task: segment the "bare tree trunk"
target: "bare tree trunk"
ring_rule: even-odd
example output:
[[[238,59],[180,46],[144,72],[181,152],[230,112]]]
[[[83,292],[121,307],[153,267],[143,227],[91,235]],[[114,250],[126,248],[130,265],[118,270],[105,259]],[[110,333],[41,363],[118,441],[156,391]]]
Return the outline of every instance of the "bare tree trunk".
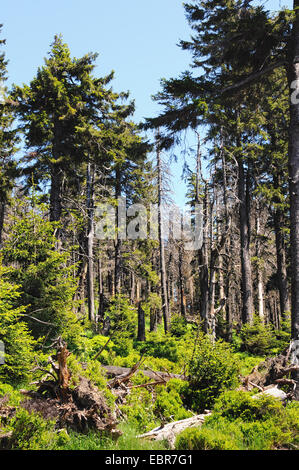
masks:
[[[137,340],[140,341],[144,341],[146,340],[145,329],[145,314],[142,308],[141,302],[139,300],[138,307],[138,331]]]
[[[110,297],[113,297],[115,293],[114,289],[114,285],[113,274],[111,271],[108,271],[107,279],[108,285],[108,290]]]
[[[244,324],[252,321],[253,311],[254,313],[253,303],[252,276],[250,254],[250,238],[249,215],[249,200],[248,196],[249,192],[248,189],[249,181],[246,182],[243,159],[239,156],[238,163],[238,184],[239,206],[239,221],[240,231],[241,253],[241,257],[242,279],[241,283],[242,299],[242,321]]]
[[[196,203],[199,204],[200,200],[200,180],[202,180],[204,184],[203,216],[203,242],[201,247],[198,252],[199,272],[200,298],[200,315],[204,322],[204,328],[207,333],[208,329],[209,303],[209,269],[208,246],[209,211],[209,199],[208,182],[203,178],[201,166],[201,156],[200,137],[198,133],[197,161],[196,170]]]
[[[94,167],[89,161],[87,171],[87,208],[88,222],[87,245],[88,262],[87,279],[88,308],[89,315],[89,319],[91,322],[95,322],[95,307],[94,284],[94,256],[93,252],[94,236]]]
[[[282,214],[280,209],[276,209],[274,213],[274,219],[275,241],[276,248],[277,270],[277,279],[279,295],[280,305],[280,313],[283,320],[286,312],[290,311],[290,307],[288,289],[287,271],[286,264],[286,253],[284,241],[283,226],[284,228],[284,218]]]
[[[163,236],[162,229],[162,215],[161,211],[162,207],[162,166],[160,150],[159,145],[159,136],[158,134],[157,145],[157,158],[158,180],[158,231],[160,254],[160,270],[161,286],[162,308],[164,324],[164,329],[166,333],[170,330],[169,312],[168,300],[167,291],[167,283],[165,261],[165,252]]]
[[[130,299],[132,303],[134,303],[136,299],[136,281],[135,274],[132,272],[131,271],[130,278]]]
[[[104,317],[104,292],[103,281],[102,264],[101,255],[99,252],[98,259],[98,293],[99,297],[98,316],[100,321],[103,321]]]
[[[119,216],[119,212],[120,208],[117,205],[116,216],[116,232],[115,249],[115,253],[114,257],[115,261],[114,284],[114,291],[116,295],[121,293],[121,248],[122,244],[119,232],[120,227],[119,224],[120,219]],[[116,180],[115,191],[115,196],[117,200],[121,195],[121,172],[119,167],[117,167],[115,176]]]
[[[260,215],[260,205],[257,199],[256,216],[256,255],[257,261],[256,265],[257,273],[257,280],[258,302],[258,311],[260,320],[264,323],[265,319],[264,304],[264,295],[263,272],[263,267],[261,264],[261,238]]]
[[[3,229],[4,225],[5,213],[6,206],[5,202],[1,202],[0,205],[0,249],[2,244]]]
[[[184,318],[186,315],[186,305],[185,290],[184,286],[183,269],[183,248],[181,242],[179,245],[179,277],[180,297],[180,306],[181,314]]]

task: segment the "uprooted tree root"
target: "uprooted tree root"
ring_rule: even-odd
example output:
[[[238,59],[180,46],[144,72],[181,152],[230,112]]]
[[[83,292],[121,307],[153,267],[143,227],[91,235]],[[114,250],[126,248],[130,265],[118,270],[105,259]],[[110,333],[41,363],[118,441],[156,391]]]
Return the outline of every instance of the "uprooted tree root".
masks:
[[[86,433],[90,430],[106,433],[115,438],[119,437],[122,433],[117,428],[117,422],[115,414],[108,405],[102,392],[95,387],[87,378],[80,376],[79,381],[76,387],[71,389],[69,385],[71,376],[67,366],[67,358],[70,354],[64,342],[60,338],[57,342],[57,354],[49,358],[52,367],[52,371],[43,370],[38,366],[34,369],[44,371],[47,375],[37,383],[37,391],[20,390],[26,398],[20,406],[30,412],[37,412],[45,419],[56,420],[56,428],[65,428],[74,430],[81,433]],[[11,415],[16,410],[10,410]]]
[[[30,412],[37,412],[42,415],[45,419],[56,419],[57,427],[71,429],[81,433],[86,433],[90,430],[94,430],[107,433],[115,437],[121,436],[121,432],[116,429],[117,423],[114,415],[101,392],[92,385],[88,379],[80,376],[78,385],[72,390],[65,389],[63,395],[63,400],[59,396],[61,392],[58,388],[58,396],[54,397],[54,388],[52,382],[44,382],[37,392],[22,392],[31,397],[24,401],[21,406]]]
[[[241,377],[242,384],[242,388],[246,390],[251,390],[256,388],[262,391],[266,390],[272,387],[279,387],[284,385],[288,390],[287,397],[291,399],[294,398],[294,393],[296,386],[296,381],[291,378],[292,373],[299,370],[299,366],[295,365],[290,362],[290,351],[288,348],[285,352],[275,357],[269,358],[254,367],[251,373],[245,377]]]
[[[26,397],[20,406],[28,411],[40,414],[45,420],[55,420],[57,429],[66,428],[82,433],[92,430],[104,433],[116,439],[122,434],[117,428],[118,420],[122,415],[118,405],[126,402],[126,397],[135,386],[130,383],[132,377],[140,368],[144,361],[143,357],[131,368],[106,367],[106,373],[110,379],[107,384],[107,388],[115,395],[115,412],[108,406],[103,393],[99,390],[85,377],[80,376],[75,388],[70,388],[71,375],[67,365],[67,359],[70,354],[65,343],[59,337],[55,344],[57,352],[48,358],[48,362],[51,366],[50,371],[37,364],[33,371],[43,373],[43,377],[38,382],[34,382],[37,387],[37,391],[27,390],[20,391]],[[174,377],[182,377],[171,373],[148,371],[142,371],[152,380],[148,383],[137,385],[137,387],[147,387],[153,390],[157,385],[166,384],[168,380]],[[2,407],[0,402],[0,417],[4,423],[16,414],[16,408],[10,407],[3,400]],[[0,436],[0,445],[3,449],[3,438],[6,442],[9,436]]]

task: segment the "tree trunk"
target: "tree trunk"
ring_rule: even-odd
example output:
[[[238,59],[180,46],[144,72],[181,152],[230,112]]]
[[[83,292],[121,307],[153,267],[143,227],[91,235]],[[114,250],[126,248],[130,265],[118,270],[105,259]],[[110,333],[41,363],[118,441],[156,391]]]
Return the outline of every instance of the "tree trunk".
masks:
[[[159,137],[158,135],[157,144],[157,158],[158,180],[158,234],[159,238],[160,258],[160,270],[161,286],[162,308],[164,324],[164,330],[166,334],[170,329],[168,300],[167,289],[167,283],[165,261],[165,252],[163,236],[162,229],[162,212],[161,214],[162,206],[162,165],[159,144]]]
[[[121,248],[122,244],[119,232],[119,207],[117,204],[116,217],[116,229],[115,252],[115,262],[114,285],[114,291],[116,295],[121,293]],[[115,196],[117,200],[121,195],[121,174],[120,169],[121,168],[117,167],[116,172],[116,177]]]
[[[238,160],[238,185],[239,207],[239,220],[240,232],[241,254],[241,263],[242,277],[241,281],[242,303],[242,321],[244,324],[252,321],[253,312],[254,312],[253,304],[252,285],[252,278],[250,254],[250,238],[249,215],[249,200],[248,196],[249,192],[248,189],[249,181],[246,182],[243,159],[242,159],[241,155]]]
[[[295,365],[299,364],[299,104],[298,99],[293,100],[293,85],[295,82],[297,95],[299,91],[299,0],[294,0],[295,19],[294,20],[289,48],[289,65],[288,76],[290,91],[290,116],[289,139],[289,175],[290,197],[290,227],[291,249],[291,292],[292,314],[292,359]],[[293,375],[297,383],[296,390],[296,398],[299,399],[299,373],[298,371]]]
[[[280,209],[276,209],[274,213],[274,219],[275,241],[276,248],[277,270],[277,279],[279,295],[280,306],[280,310],[281,318],[284,319],[286,312],[290,311],[288,288],[287,272],[286,263],[286,252],[285,248],[283,231],[284,223],[284,218],[282,213]]]
[[[5,214],[6,205],[5,202],[1,202],[0,205],[0,247],[1,249],[2,242],[3,230]]]
[[[99,252],[98,259],[98,293],[99,297],[98,316],[100,321],[103,321],[104,317],[104,294],[103,281],[102,264],[101,255]]]
[[[89,319],[91,322],[95,322],[95,308],[94,285],[94,257],[93,253],[94,233],[94,167],[88,162],[87,177],[87,207],[88,223],[87,246],[88,261],[87,280],[88,305]]]
[[[261,252],[261,238],[260,215],[260,206],[259,201],[257,201],[256,214],[256,256],[257,260],[256,264],[257,274],[258,311],[259,316],[260,320],[264,323],[265,319],[264,304],[264,295],[263,272],[263,267],[261,263],[262,259]]]
[[[202,319],[204,323],[204,328],[207,333],[208,329],[209,302],[209,279],[208,256],[208,234],[209,212],[209,201],[208,186],[206,182],[205,187],[205,191],[203,207],[203,242],[202,246],[199,251],[199,273],[200,295],[200,314]]]
[[[51,178],[50,201],[50,221],[55,222],[60,221],[62,212],[61,201],[61,193],[62,179],[61,170],[56,162],[52,164],[51,173]],[[60,230],[56,230],[56,237],[59,238],[60,234]]]
[[[180,308],[182,317],[186,317],[186,302],[184,285],[183,270],[183,248],[181,243],[180,242],[179,249],[179,277],[180,297]]]
[[[144,341],[146,340],[145,331],[145,314],[143,309],[142,308],[141,302],[139,302],[138,307],[138,331],[137,340],[140,341]]]

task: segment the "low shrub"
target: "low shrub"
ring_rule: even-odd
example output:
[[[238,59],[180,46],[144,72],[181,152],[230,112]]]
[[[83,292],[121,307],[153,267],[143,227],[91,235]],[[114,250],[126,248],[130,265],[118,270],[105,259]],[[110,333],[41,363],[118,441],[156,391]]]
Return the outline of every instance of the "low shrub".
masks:
[[[186,320],[183,316],[175,315],[173,315],[171,321],[171,327],[170,331],[173,336],[177,337],[181,337],[185,335],[188,329],[188,324]]]
[[[125,417],[125,422],[129,424],[138,430],[138,432],[143,432],[148,431],[154,428],[160,424],[160,422],[157,418],[154,412],[154,401],[153,396],[151,392],[145,388],[133,388],[129,394],[126,399],[126,404],[120,405],[121,412]]]
[[[113,342],[114,344],[112,348],[117,355],[126,356],[132,351],[133,345],[133,339],[136,335],[137,313],[136,307],[132,306],[128,298],[122,295],[118,295],[111,299],[109,308],[106,313],[106,320],[109,319],[110,325],[110,333],[113,337]]]
[[[175,448],[178,450],[237,450],[237,446],[234,439],[230,438],[227,434],[213,429],[205,428],[190,428],[185,430],[177,436],[175,444]]]
[[[240,337],[241,343],[240,347],[241,351],[246,351],[255,355],[261,355],[278,354],[284,350],[288,346],[290,339],[290,329],[288,324],[286,321],[282,326],[284,327],[280,330],[275,330],[271,324],[266,325],[260,321],[259,316],[255,316],[252,324],[245,324],[240,331]]]
[[[12,449],[25,450],[45,450],[47,449],[52,450],[59,443],[59,434],[54,431],[55,422],[44,420],[42,417],[35,413],[30,413],[26,410],[21,408],[17,410],[15,417],[11,421],[9,426],[12,431],[12,435],[10,441],[10,446]]]
[[[20,403],[24,398],[24,397],[19,391],[15,389],[9,384],[4,383],[0,383],[0,401],[2,397],[7,397],[7,405],[12,406],[18,406]]]
[[[176,446],[189,446],[200,449],[204,448],[219,449],[217,446],[224,442],[232,450],[265,450],[295,448],[298,444],[299,440],[299,402],[294,402],[290,403],[285,406],[278,400],[273,397],[265,395],[255,399],[247,392],[237,391],[227,391],[216,400],[213,410],[212,415],[206,418],[204,423],[200,430],[196,431],[194,439],[191,432],[187,440],[183,435],[182,440],[178,437]],[[216,441],[213,436],[217,436]],[[181,447],[185,449],[189,447]]]
[[[194,414],[190,411],[185,409],[183,403],[183,397],[185,386],[184,381],[177,379],[172,379],[168,381],[167,386],[160,386],[156,387],[156,392],[157,396],[154,405],[154,412],[156,416],[161,418],[169,422],[174,421],[181,420],[192,416]]]
[[[141,354],[148,356],[152,356],[158,358],[163,358],[167,359],[172,362],[177,362],[179,358],[178,353],[178,348],[176,340],[169,336],[165,336],[163,339],[157,340],[152,333],[151,338],[153,339],[146,342],[141,344],[140,343],[137,347]]]
[[[272,417],[279,417],[284,413],[284,409],[280,401],[269,395],[263,394],[257,399],[253,399],[251,395],[247,392],[241,391],[228,391],[216,400],[213,410],[213,419],[217,419],[218,415],[224,417],[231,422],[240,419],[247,422],[258,421],[264,421]]]
[[[235,388],[239,382],[238,378],[240,370],[240,366],[239,362],[227,344],[221,341],[214,342],[206,335],[202,334],[198,340],[194,357],[189,366],[189,372],[190,378],[184,393],[184,403],[187,407],[197,412],[201,412],[205,409],[210,409],[213,405],[215,400],[224,390]]]

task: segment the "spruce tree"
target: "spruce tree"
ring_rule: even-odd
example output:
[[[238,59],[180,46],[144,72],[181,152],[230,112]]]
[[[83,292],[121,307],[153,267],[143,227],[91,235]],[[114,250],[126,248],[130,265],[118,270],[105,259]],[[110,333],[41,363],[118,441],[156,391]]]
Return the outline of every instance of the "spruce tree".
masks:
[[[5,54],[1,52],[0,57],[0,247],[2,243],[2,237],[5,214],[6,210],[16,178],[18,174],[17,165],[13,158],[18,140],[17,130],[13,129],[14,116],[12,104],[8,97],[8,93],[4,83],[7,79],[7,62],[5,58]],[[0,42],[1,47],[5,44],[5,40],[1,39]],[[0,34],[1,32],[2,25],[0,25]]]

